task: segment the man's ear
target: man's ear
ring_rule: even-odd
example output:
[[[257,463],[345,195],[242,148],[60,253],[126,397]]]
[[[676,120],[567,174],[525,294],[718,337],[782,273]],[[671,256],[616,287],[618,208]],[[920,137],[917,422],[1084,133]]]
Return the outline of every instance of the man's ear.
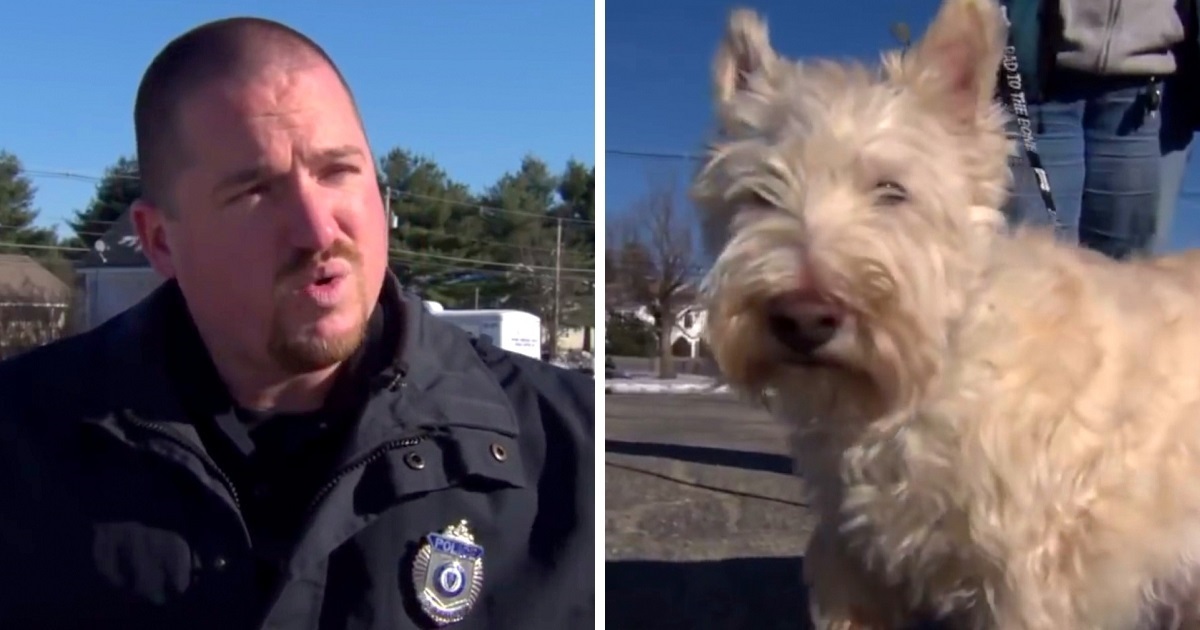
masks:
[[[176,271],[171,248],[167,237],[166,226],[168,219],[161,208],[153,205],[143,199],[139,199],[131,205],[130,211],[132,223],[141,248],[153,268],[164,278],[173,278]]]

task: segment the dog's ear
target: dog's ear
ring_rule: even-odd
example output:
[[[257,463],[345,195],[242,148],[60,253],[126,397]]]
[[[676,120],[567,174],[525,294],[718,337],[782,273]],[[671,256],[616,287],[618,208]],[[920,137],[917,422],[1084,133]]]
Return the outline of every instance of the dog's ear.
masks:
[[[769,72],[778,57],[771,46],[766,22],[752,10],[739,8],[730,13],[725,34],[716,56],[713,67],[715,95],[718,104],[725,104],[739,91],[745,89],[750,76],[759,72]]]
[[[912,58],[905,64],[913,79],[919,82],[922,90],[944,105],[940,107],[958,122],[972,126],[990,108],[995,96],[996,84],[1007,36],[1007,27],[996,0],[945,0],[922,39],[911,52]]]

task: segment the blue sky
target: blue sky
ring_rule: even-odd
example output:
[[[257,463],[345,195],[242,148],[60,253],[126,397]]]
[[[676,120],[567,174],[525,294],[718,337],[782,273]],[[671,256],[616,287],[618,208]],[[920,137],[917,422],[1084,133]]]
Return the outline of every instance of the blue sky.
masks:
[[[335,3],[250,0],[163,1],[145,0],[39,0],[6,6],[0,48],[0,81],[6,95],[0,99],[0,148],[17,154],[27,168],[98,175],[121,154],[133,155],[132,105],[138,81],[152,57],[172,38],[203,21],[236,15],[254,15],[280,20],[313,37],[333,56],[355,91],[373,147],[380,153],[398,145],[432,156],[454,177],[479,191],[518,166],[523,155],[534,152],[558,171],[571,158],[594,164],[594,8],[591,3],[574,0],[456,0],[449,2],[398,2],[394,0],[358,0],[335,9]],[[90,200],[95,182],[40,176],[35,181],[43,224],[59,226]]]
[[[646,190],[647,177],[678,176],[681,188],[694,165],[689,161],[620,156],[613,150],[676,154],[698,152],[710,127],[711,105],[710,66],[730,8],[730,0],[606,0],[605,151],[606,211],[609,221],[626,211]],[[935,13],[939,0],[749,0],[740,3],[766,14],[774,46],[789,57],[825,56],[876,59],[880,50],[894,45],[888,26],[897,20],[909,23],[915,40]],[[1200,168],[1193,162],[1189,168],[1172,235],[1172,246],[1200,246]]]

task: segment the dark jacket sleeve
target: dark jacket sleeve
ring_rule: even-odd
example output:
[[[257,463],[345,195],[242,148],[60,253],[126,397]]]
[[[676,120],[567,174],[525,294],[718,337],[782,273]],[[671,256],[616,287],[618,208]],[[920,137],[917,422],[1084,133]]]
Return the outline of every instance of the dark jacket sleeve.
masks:
[[[83,362],[80,357],[64,356],[79,347],[79,343],[59,343],[0,363],[0,505],[4,511],[0,521],[0,591],[7,595],[0,599],[0,627],[19,620],[23,624],[30,621],[29,612],[51,610],[63,601],[86,603],[77,597],[80,593],[97,592],[94,571],[88,564],[90,533],[80,515],[71,472],[82,454],[77,450],[71,418],[77,415],[77,400],[86,396],[86,392],[70,390],[85,387],[87,382],[70,372]]]

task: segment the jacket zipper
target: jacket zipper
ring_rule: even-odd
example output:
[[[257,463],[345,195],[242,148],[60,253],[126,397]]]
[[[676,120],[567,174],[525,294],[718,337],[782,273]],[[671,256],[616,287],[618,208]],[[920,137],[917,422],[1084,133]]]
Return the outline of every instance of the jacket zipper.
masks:
[[[307,510],[312,513],[342,479],[353,472],[378,460],[390,451],[416,446],[425,440],[426,435],[422,434],[388,441],[343,467],[320,489]],[[241,507],[239,495],[235,486],[229,478],[210,456],[203,452],[158,423],[144,420],[127,413],[127,420],[135,426],[161,435],[189,452],[210,467],[230,494],[235,505],[240,513]]]
[[[310,516],[314,513],[320,504],[336,487],[340,481],[353,472],[368,465],[381,458],[389,452],[397,449],[413,447],[423,442],[427,438],[425,434],[391,440],[381,445],[339,469],[335,474],[316,494],[307,511]]]
[[[1105,27],[1105,42],[1101,52],[1101,56],[1098,67],[1098,71],[1102,73],[1106,71],[1108,66],[1113,37],[1117,27],[1116,22],[1118,19],[1120,11],[1120,6],[1118,0],[1109,0],[1107,20]]]
[[[352,462],[340,468],[337,472],[317,493],[307,509],[304,519],[309,522],[305,527],[311,527],[311,520],[320,504],[342,479],[352,472],[377,460],[389,451],[414,446],[424,441],[426,435],[416,435],[410,437],[394,439],[378,446]],[[277,585],[268,601],[276,602],[286,584],[287,579],[281,579]],[[296,554],[298,541],[292,543],[292,548],[285,557],[292,558]],[[286,572],[285,566],[280,566],[281,576]]]
[[[171,430],[158,423],[141,419],[129,412],[125,412],[126,419],[132,424],[142,429],[156,433],[166,438],[198,458],[208,466],[228,491],[240,515],[241,507],[240,500],[237,490],[232,481],[209,455],[177,435]]]
[[[319,505],[333,490],[341,480],[354,471],[366,466],[380,458],[389,451],[414,446],[424,441],[425,434],[391,440],[373,449],[366,454],[340,468],[329,481],[320,488],[309,505],[306,512],[308,519],[314,514]],[[401,365],[384,386],[387,391],[396,392],[406,388],[407,367]]]

